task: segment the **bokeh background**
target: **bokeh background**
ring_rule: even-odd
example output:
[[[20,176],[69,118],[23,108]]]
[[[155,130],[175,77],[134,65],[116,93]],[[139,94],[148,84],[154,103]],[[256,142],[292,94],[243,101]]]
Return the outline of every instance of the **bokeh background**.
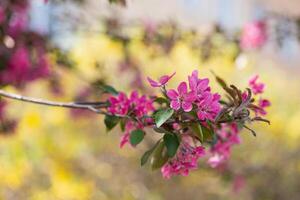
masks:
[[[300,53],[297,29],[295,34],[284,34],[280,39],[271,37],[263,48],[243,52],[233,38],[247,22],[272,16],[271,21],[285,30],[296,31],[292,20],[300,17],[300,3],[296,0],[281,1],[277,0],[167,0],[161,1],[131,0],[124,6],[97,0],[75,1],[52,1],[32,0],[30,10],[30,21],[29,28],[46,37],[51,49],[48,53],[52,72],[51,78],[32,81],[22,89],[7,85],[5,90],[31,96],[60,101],[101,99],[96,82],[105,82],[120,90],[128,91],[135,89],[148,93],[153,93],[145,80],[147,76],[156,77],[176,71],[176,75],[168,86],[175,87],[178,82],[186,78],[194,69],[198,69],[201,77],[212,77],[210,69],[230,82],[246,88],[248,78],[258,73],[267,86],[265,95],[272,103],[267,117],[272,125],[258,124],[254,126],[258,134],[255,139],[248,131],[242,132],[242,144],[235,147],[227,169],[217,170],[209,168],[204,161],[200,163],[200,169],[191,173],[188,177],[175,177],[169,180],[164,180],[159,171],[152,171],[146,167],[141,168],[139,164],[140,155],[149,147],[145,143],[134,149],[129,147],[120,150],[119,143],[121,132],[118,128],[107,134],[103,124],[103,117],[87,112],[42,106],[13,101],[9,101],[5,110],[7,115],[17,120],[17,126],[13,132],[0,134],[0,199],[64,200],[147,199],[151,200],[170,199],[206,199],[279,200],[286,199],[295,200],[300,198],[300,70],[299,65]],[[220,88],[212,81],[213,90],[221,92]]]

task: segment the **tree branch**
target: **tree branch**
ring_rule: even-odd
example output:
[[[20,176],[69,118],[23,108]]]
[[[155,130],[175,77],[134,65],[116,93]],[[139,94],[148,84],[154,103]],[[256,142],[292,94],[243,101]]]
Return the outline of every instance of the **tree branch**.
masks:
[[[29,97],[23,96],[16,94],[9,93],[2,90],[0,90],[0,96],[7,98],[35,104],[45,105],[49,106],[60,107],[78,109],[84,109],[89,110],[93,112],[101,114],[103,112],[98,108],[104,108],[108,106],[106,102],[77,102],[79,103],[73,102],[56,102],[42,99]]]

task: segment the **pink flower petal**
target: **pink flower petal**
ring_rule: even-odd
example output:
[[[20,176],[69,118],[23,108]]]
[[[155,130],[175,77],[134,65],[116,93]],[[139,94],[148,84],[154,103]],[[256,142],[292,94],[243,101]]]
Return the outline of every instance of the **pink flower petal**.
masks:
[[[268,107],[272,104],[271,103],[269,100],[265,99],[260,99],[259,102],[259,106],[265,108],[263,107]]]
[[[130,96],[130,100],[133,101],[137,99],[138,99],[138,91],[135,90],[134,92],[133,90]]]
[[[155,81],[152,79],[148,77],[147,78],[148,81],[152,87],[159,87],[162,85],[160,83]]]
[[[193,71],[191,76],[188,76],[189,86],[191,90],[195,91],[197,87],[198,77],[198,72],[199,71],[195,70]]]
[[[207,89],[208,88],[209,80],[210,79],[204,78],[206,79],[201,79],[198,84],[197,87],[198,90],[202,90],[203,91]]]
[[[209,158],[208,163],[212,168],[214,168],[218,166],[224,162],[225,161],[224,157],[218,154],[217,154],[213,155],[213,156]]]
[[[120,148],[123,148],[125,144],[129,143],[129,139],[130,135],[128,132],[124,134],[123,135],[121,138],[120,144]]]
[[[186,82],[181,82],[178,87],[177,89],[180,96],[181,95],[188,93],[187,92],[187,86]]]
[[[171,89],[167,91],[167,96],[172,100],[176,100],[177,99],[179,95],[178,94],[174,89]]]
[[[191,102],[187,102],[183,101],[182,103],[182,107],[185,112],[190,112],[191,111],[193,107]]]
[[[175,71],[173,74],[169,76],[170,75],[165,75],[160,78],[159,81],[161,85],[165,85],[176,73]]]
[[[187,93],[184,97],[184,101],[193,102],[195,101],[197,97],[195,93],[194,92],[191,92]]]
[[[252,85],[250,84],[255,84],[257,80],[259,77],[258,75],[255,75],[249,79],[249,84]]]
[[[197,81],[198,79],[198,70],[194,70],[192,73],[191,77],[196,79]]]
[[[203,112],[201,111],[199,111],[198,110],[197,115],[200,120],[204,120],[206,118],[206,114]]]
[[[180,104],[179,100],[172,100],[170,106],[171,108],[175,110],[179,110],[180,108]]]

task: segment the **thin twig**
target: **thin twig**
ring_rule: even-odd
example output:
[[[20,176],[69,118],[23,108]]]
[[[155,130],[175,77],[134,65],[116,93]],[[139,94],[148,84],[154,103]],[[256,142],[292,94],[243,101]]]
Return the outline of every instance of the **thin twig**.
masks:
[[[36,98],[28,97],[16,94],[9,93],[2,90],[0,90],[0,96],[11,99],[27,102],[37,104],[50,106],[59,107],[69,108],[80,109],[86,109],[91,111],[97,113],[101,114],[101,111],[98,109],[96,108],[103,108],[107,107],[107,104],[104,102],[82,102],[78,103],[74,102],[58,102],[52,101]]]

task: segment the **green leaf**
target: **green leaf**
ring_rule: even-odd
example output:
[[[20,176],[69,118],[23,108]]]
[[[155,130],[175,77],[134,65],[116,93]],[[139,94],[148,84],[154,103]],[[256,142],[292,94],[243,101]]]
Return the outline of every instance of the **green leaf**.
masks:
[[[196,136],[201,142],[202,144],[204,140],[204,138],[202,128],[202,126],[198,123],[193,123],[191,126],[191,127],[193,131],[193,132]]]
[[[126,0],[109,0],[109,3],[113,4],[111,3],[119,4],[123,6],[126,6]]]
[[[145,152],[141,158],[141,166],[142,166],[147,163],[148,160],[151,155],[155,149],[158,145],[160,141],[158,141],[152,148]]]
[[[167,150],[166,150],[164,142],[161,140],[158,144],[154,151],[150,161],[151,165],[151,166],[153,170],[161,168],[168,160],[168,157]]]
[[[158,133],[166,133],[166,130],[160,127],[161,128],[154,127],[153,130]]]
[[[109,85],[102,85],[100,86],[104,93],[108,93],[114,95],[118,95],[119,93],[116,89]]]
[[[154,119],[155,117],[155,121],[156,125],[158,128],[163,124],[173,115],[174,111],[173,109],[169,108],[159,111],[156,113]]]
[[[130,143],[135,146],[136,145],[140,143],[144,138],[145,132],[143,130],[139,129],[138,129],[136,130],[135,130],[130,133]]]
[[[173,133],[161,127],[160,128],[154,127],[153,130],[158,133],[167,133],[171,134]]]
[[[171,157],[175,156],[176,153],[180,143],[179,142],[178,137],[174,134],[165,134],[163,138],[164,143],[167,148],[167,153],[169,157]]]
[[[227,84],[226,83],[223,79],[218,76],[212,71],[212,72],[215,77],[218,84],[223,88],[228,88]]]
[[[113,129],[118,123],[120,120],[120,118],[116,116],[109,115],[105,115],[105,117],[104,122],[106,126],[106,130],[109,131]]]
[[[213,131],[213,130],[210,129],[204,126],[201,126],[203,137],[203,141],[212,140],[214,135],[215,135]]]
[[[123,118],[120,122],[120,127],[122,132],[126,131],[125,130],[126,120]]]
[[[166,103],[167,104],[170,102],[165,98],[161,97],[158,97],[153,101],[160,104]]]

